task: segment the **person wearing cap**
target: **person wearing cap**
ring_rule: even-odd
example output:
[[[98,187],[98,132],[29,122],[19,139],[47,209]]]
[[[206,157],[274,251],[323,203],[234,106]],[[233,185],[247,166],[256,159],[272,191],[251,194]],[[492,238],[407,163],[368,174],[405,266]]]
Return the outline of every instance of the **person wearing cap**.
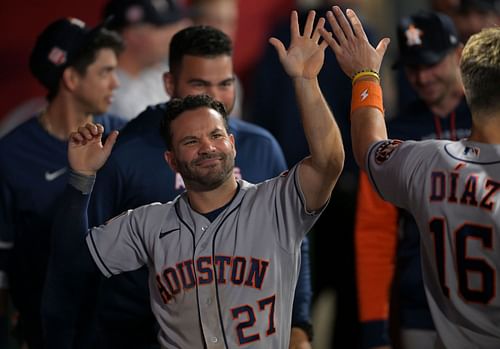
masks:
[[[403,349],[422,348],[434,348],[435,332],[424,291],[420,264],[419,233],[416,223],[409,213],[382,200],[370,184],[366,173],[362,171],[359,181],[355,235],[359,313],[363,339],[363,348],[387,347],[400,345]],[[471,115],[466,103],[459,70],[459,61],[462,49],[456,30],[450,18],[440,12],[423,11],[401,19],[398,26],[399,59],[394,66],[403,68],[406,76],[418,98],[400,111],[397,117],[388,123],[388,133],[390,138],[403,140],[446,139],[457,140],[469,136],[471,124]],[[389,328],[393,329],[394,337],[390,338]]]
[[[117,57],[123,46],[121,39],[115,34],[101,27],[90,29],[80,20],[75,18],[62,18],[48,25],[38,37],[31,53],[29,64],[32,74],[47,90],[48,105],[43,111],[20,125],[0,140],[0,256],[2,272],[7,272],[12,301],[19,312],[19,330],[30,349],[45,348],[40,317],[42,292],[49,256],[49,238],[55,208],[68,178],[67,151],[67,141],[70,133],[90,121],[102,124],[109,130],[122,128],[125,120],[106,114],[111,103],[114,91],[119,85],[115,72]]]
[[[167,101],[169,97],[163,87],[162,74],[169,69],[167,64],[169,43],[175,33],[190,24],[190,20],[185,17],[182,8],[173,0],[111,0],[106,5],[104,11],[104,18],[111,18],[109,28],[117,31],[123,38],[125,45],[125,51],[119,56],[117,73],[120,80],[120,88],[116,91],[114,100],[111,107],[110,112],[121,116],[129,120],[135,117],[148,106]]]

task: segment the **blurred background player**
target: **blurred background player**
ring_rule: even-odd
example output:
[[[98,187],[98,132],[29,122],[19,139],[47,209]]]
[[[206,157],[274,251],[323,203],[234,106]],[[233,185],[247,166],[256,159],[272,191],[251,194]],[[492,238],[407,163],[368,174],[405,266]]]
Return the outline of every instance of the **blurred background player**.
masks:
[[[468,40],[470,36],[480,31],[481,29],[494,26],[500,24],[500,1],[496,0],[460,0],[458,4],[450,10],[450,14],[456,26],[460,36],[460,40],[464,43]]]
[[[434,348],[435,333],[423,286],[420,263],[419,234],[415,221],[409,213],[382,200],[371,186],[365,173],[361,172],[358,193],[355,233],[359,308],[364,348],[373,348],[383,346],[408,349],[417,348]],[[471,116],[465,100],[459,67],[462,45],[452,21],[448,16],[438,12],[422,11],[401,19],[398,28],[399,59],[397,65],[404,69],[405,75],[418,98],[406,106],[397,117],[388,123],[388,133],[390,138],[405,140],[445,139],[457,140],[468,136],[470,132]],[[389,326],[394,327],[390,339]]]
[[[67,141],[69,134],[80,126],[90,121],[101,123],[112,128],[121,128],[124,120],[105,114],[109,108],[115,90],[119,84],[115,72],[118,54],[123,48],[121,39],[115,34],[100,27],[90,30],[80,19],[66,18],[50,23],[39,36],[32,51],[29,63],[32,74],[46,88],[48,105],[44,110],[16,128],[0,140],[0,246],[8,248],[1,250],[2,270],[7,271],[12,299],[19,312],[19,333],[30,349],[45,348],[40,317],[42,292],[48,260],[50,234],[55,206],[68,178],[67,155]]]
[[[185,17],[184,9],[174,0],[111,0],[106,6],[104,12],[104,19],[113,16],[109,28],[119,32],[123,39],[125,46],[123,53],[119,56],[117,73],[120,80],[120,87],[116,92],[110,111],[127,119],[131,119],[136,116],[148,106],[167,101],[169,97],[163,87],[162,76],[164,72],[168,71],[168,50],[170,41],[173,35],[190,24],[190,20]]]
[[[190,0],[189,12],[194,25],[199,25],[210,26],[218,29],[227,35],[232,40],[233,44],[237,38],[237,34],[239,14],[238,0]],[[243,118],[243,109],[244,93],[242,83],[235,74],[235,81],[236,97],[233,109],[231,112],[231,117],[236,118]]]

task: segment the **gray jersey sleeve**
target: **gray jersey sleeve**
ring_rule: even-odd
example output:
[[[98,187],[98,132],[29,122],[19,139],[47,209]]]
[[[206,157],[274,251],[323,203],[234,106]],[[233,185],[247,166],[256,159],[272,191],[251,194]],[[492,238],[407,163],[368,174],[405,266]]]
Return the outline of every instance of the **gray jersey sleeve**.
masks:
[[[127,211],[104,224],[98,227],[94,227],[87,236],[87,244],[93,258],[98,267],[105,277],[109,277],[124,272],[135,270],[146,264],[148,261],[147,247],[150,242],[148,236],[157,230],[158,223],[161,223],[161,217],[158,213],[161,204],[151,204]]]
[[[259,186],[259,191],[265,191],[267,199],[263,200],[265,208],[270,214],[275,214],[277,221],[277,226],[275,230],[278,235],[278,239],[283,247],[288,250],[292,250],[297,243],[297,240],[302,240],[307,232],[311,229],[323,209],[313,212],[307,212],[305,197],[299,182],[299,163],[289,171],[282,174],[277,178],[263,183]]]
[[[373,144],[368,151],[366,160],[367,164],[366,166],[368,175],[372,184],[379,194],[383,199],[390,202],[399,207],[408,209],[409,199],[411,192],[411,184],[419,175],[417,170],[421,167],[423,159],[427,159],[437,152],[435,146],[429,146],[432,141],[423,141],[423,142],[392,140],[385,140]]]

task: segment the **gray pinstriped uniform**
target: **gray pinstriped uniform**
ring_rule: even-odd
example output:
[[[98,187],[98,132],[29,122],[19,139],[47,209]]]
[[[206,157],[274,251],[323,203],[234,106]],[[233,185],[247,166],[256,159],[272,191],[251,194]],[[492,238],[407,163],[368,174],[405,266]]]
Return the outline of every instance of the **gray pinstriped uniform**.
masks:
[[[500,348],[500,209],[498,204],[500,192],[500,145],[491,145],[463,140],[457,142],[432,140],[419,142],[382,141],[372,146],[367,157],[367,170],[372,183],[383,198],[413,214],[421,232],[422,269],[426,293],[438,336],[437,347],[458,349],[485,348]]]
[[[185,192],[170,203],[146,205],[130,211],[91,231],[87,238],[87,244],[96,263],[103,274],[108,277],[119,273],[136,269],[147,263],[150,271],[149,283],[152,308],[161,326],[160,343],[165,348],[230,348],[287,348],[290,336],[292,303],[300,265],[300,243],[320,214],[306,212],[304,198],[299,186],[297,166],[288,173],[257,185],[240,180],[238,192],[232,201],[213,222],[191,209]]]

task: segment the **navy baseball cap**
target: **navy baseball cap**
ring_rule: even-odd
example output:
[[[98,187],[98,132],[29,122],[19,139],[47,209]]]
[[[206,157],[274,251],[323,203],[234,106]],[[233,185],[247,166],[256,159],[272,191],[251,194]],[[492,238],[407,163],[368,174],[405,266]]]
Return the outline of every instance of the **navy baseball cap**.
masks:
[[[399,52],[400,57],[393,67],[394,68],[400,65],[434,65],[443,59],[448,52],[459,45],[459,41],[457,31],[450,17],[442,13],[431,11],[422,11],[412,15],[401,19],[397,29]]]
[[[78,56],[81,51],[102,26],[91,29],[86,26],[84,22],[76,18],[62,18],[48,25],[42,33],[38,37],[31,53],[29,63],[30,69],[35,78],[44,86],[50,90],[57,85],[64,71]]]
[[[113,17],[108,26],[111,29],[119,30],[125,27],[138,24],[147,23],[159,26],[166,25],[177,21],[185,17],[183,12],[175,0],[111,0],[106,4],[104,11],[104,18]]]

